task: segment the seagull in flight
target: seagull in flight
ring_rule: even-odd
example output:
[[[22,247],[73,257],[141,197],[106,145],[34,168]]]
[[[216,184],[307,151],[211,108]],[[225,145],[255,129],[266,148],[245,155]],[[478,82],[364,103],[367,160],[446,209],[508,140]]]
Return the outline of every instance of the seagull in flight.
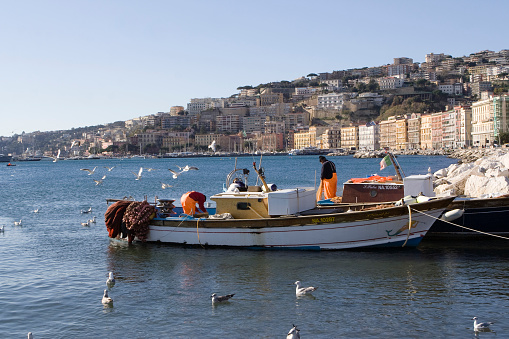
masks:
[[[300,330],[296,328],[298,327],[295,325],[293,325],[292,329],[289,331],[286,337],[286,339],[300,339]]]
[[[54,161],[53,159],[53,162],[57,162],[58,161],[60,156],[61,150],[59,149],[56,157],[53,157]]]
[[[154,171],[157,169],[149,168],[144,168],[146,171],[151,172],[149,171]]]
[[[214,152],[216,152],[216,142],[214,139],[210,145],[208,145],[208,149],[209,148]]]
[[[108,296],[108,294],[107,290],[104,290],[104,293],[102,299],[102,304],[107,305],[112,305],[113,301],[113,299]]]
[[[106,168],[109,172],[113,170],[114,167],[115,169],[115,166],[110,167],[106,166],[103,167]]]
[[[172,176],[175,180],[181,174],[185,172],[187,172],[191,170],[198,170],[198,168],[193,166],[185,165],[187,166],[183,167],[177,165],[177,166],[180,170],[180,172],[175,171],[170,169],[168,170],[174,175]]]
[[[169,188],[174,186],[164,183],[161,182],[161,188],[164,189]]]
[[[138,172],[139,173],[132,172],[136,177],[135,181],[136,180],[140,180],[142,175],[143,170],[143,166],[142,168],[141,166]]]
[[[216,292],[211,295],[212,304],[221,303],[221,302],[225,302],[229,301],[229,299],[233,297],[236,294],[230,294],[222,296],[217,296]]]
[[[177,166],[181,171],[182,172],[186,172],[190,170],[198,170],[198,168],[193,166],[186,165],[185,167],[181,167],[177,165]]]
[[[310,294],[318,288],[314,287],[301,287],[301,283],[300,281],[296,281],[294,284],[296,285],[296,294],[297,296],[301,296]]]
[[[489,326],[493,324],[493,322],[483,322],[479,323],[477,322],[478,318],[476,317],[472,318],[473,321],[474,319],[474,330],[477,331],[482,330],[489,330]]]
[[[92,170],[84,168],[79,170],[90,172],[89,173],[88,175],[90,175],[94,174],[95,171],[97,167],[96,165]]]
[[[105,175],[99,180],[94,180],[94,181],[96,184],[96,186],[102,184],[104,179],[106,178],[106,175]]]

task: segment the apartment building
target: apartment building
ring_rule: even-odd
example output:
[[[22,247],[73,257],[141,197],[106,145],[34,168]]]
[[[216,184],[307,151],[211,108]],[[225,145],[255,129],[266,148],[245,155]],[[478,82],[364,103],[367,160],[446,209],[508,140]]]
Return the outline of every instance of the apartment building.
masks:
[[[322,143],[322,147],[325,149],[336,149],[341,147],[341,128],[338,126],[331,126],[325,130],[321,137]]]
[[[494,96],[493,99],[494,121],[494,138],[499,141],[498,144],[500,144],[499,138],[501,133],[509,132],[509,116],[508,118],[509,110],[509,96]]]
[[[238,115],[220,115],[216,117],[216,129],[220,132],[226,132],[235,133],[242,129],[241,120],[243,118]]]
[[[472,110],[470,106],[457,106],[453,108],[456,113],[456,148],[464,148],[472,146],[472,136],[471,132],[472,114]]]
[[[444,93],[451,95],[462,95],[463,93],[463,84],[459,83],[454,83],[456,84],[442,84],[438,86],[438,89]]]
[[[264,127],[265,118],[263,118],[259,116],[248,116],[242,118],[242,125],[243,130],[247,133],[258,132],[262,132]]]
[[[393,89],[400,88],[404,85],[404,80],[399,78],[393,77],[387,77],[385,78],[381,78],[377,79],[377,81],[379,85],[380,90],[389,90]]]
[[[450,110],[442,113],[442,148],[456,148],[456,114],[455,110]]]
[[[350,95],[349,95],[345,93],[328,93],[330,94],[319,95],[318,98],[318,103],[317,108],[322,109],[335,109],[339,110],[343,108],[344,102],[349,99],[350,99]]]
[[[187,111],[190,116],[195,116],[199,114],[203,111],[208,109],[219,108],[225,108],[227,105],[227,100],[222,98],[193,98],[187,105]]]
[[[369,123],[365,125],[358,125],[359,141],[359,150],[376,150],[380,149],[380,126],[375,123],[371,124]]]
[[[349,150],[355,150],[359,149],[359,127],[357,126],[350,126],[348,127],[342,127],[340,131],[341,135],[341,147],[346,149]]]
[[[439,113],[432,113],[431,116],[431,122],[432,126],[431,131],[432,144],[432,148],[436,150],[442,148],[442,112],[437,112]]]
[[[408,129],[408,149],[413,149],[411,150],[419,149],[421,146],[421,133],[420,129],[421,121],[421,114],[417,113],[412,113],[408,119],[407,123]]]
[[[493,122],[494,118],[493,101],[490,97],[490,99],[483,100],[472,103],[472,138],[473,146],[482,147],[488,146],[493,143],[494,139],[494,126]]]
[[[310,126],[308,131],[296,132],[293,134],[294,144],[294,149],[300,149],[306,147],[317,147],[319,143],[321,146],[321,137],[324,132],[328,127],[326,126]]]
[[[401,150],[406,150],[409,148],[408,143],[408,120],[406,116],[403,117],[398,119],[396,119],[396,149]]]
[[[161,127],[164,129],[170,129],[179,127],[186,128],[190,126],[191,124],[191,118],[188,116],[180,115],[176,115],[174,116],[167,116],[161,119]]]
[[[381,121],[379,125],[380,127],[380,148],[385,149],[396,149],[396,117],[393,116],[388,118],[387,120]]]
[[[431,149],[433,148],[432,143],[432,119],[431,114],[423,114],[425,115],[421,115],[420,134],[420,148],[423,149]]]

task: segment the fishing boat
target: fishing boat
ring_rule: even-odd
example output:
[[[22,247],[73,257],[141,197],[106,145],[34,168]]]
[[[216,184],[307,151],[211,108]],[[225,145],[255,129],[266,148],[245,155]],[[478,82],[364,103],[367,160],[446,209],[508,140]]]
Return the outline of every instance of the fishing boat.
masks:
[[[0,162],[10,162],[12,158],[10,155],[0,154]]]
[[[453,239],[459,236],[485,236],[496,235],[509,236],[509,227],[506,222],[509,218],[509,195],[482,198],[462,197],[456,197],[446,209],[442,217],[433,224],[428,233],[428,237],[445,238]],[[395,170],[396,176],[381,177],[376,175],[365,178],[352,178],[344,183],[342,197],[328,201],[319,201],[319,204],[334,204],[334,200],[344,203],[377,203],[418,199],[419,195],[430,197],[434,196],[433,187],[433,177],[428,168],[428,174],[405,176],[396,158],[389,151],[386,155],[390,158]]]
[[[486,198],[474,198],[458,197],[454,199],[444,212],[444,215],[434,224],[430,230],[430,235],[437,238],[446,237],[448,238],[460,236],[487,236],[496,235],[509,237],[509,227],[507,223],[509,219],[509,195],[503,195],[501,196]]]
[[[396,206],[392,203],[383,204],[337,204],[330,206],[317,205],[315,188],[300,188],[280,189],[266,185],[264,172],[253,163],[253,167],[263,185],[246,186],[241,190],[230,187],[235,177],[242,176],[246,178],[249,173],[249,169],[235,169],[228,174],[224,191],[209,198],[216,203],[216,207],[208,209],[209,215],[186,215],[169,201],[159,201],[151,218],[144,217],[148,224],[147,231],[142,238],[148,242],[158,242],[190,246],[243,248],[254,249],[284,249],[335,250],[365,247],[416,247],[432,225],[454,198],[428,199],[408,205]],[[110,236],[132,240],[127,232],[112,232],[109,228]],[[107,212],[108,216],[118,214],[110,210],[115,205],[111,205]],[[125,205],[132,203],[114,200],[108,201]]]

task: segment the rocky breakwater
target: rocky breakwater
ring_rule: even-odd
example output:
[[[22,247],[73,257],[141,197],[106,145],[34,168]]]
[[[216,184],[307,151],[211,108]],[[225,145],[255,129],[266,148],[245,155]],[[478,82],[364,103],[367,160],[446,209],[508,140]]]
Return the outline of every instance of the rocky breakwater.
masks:
[[[390,152],[394,155],[424,155],[428,156],[441,155],[447,155],[450,153],[445,150],[391,150]],[[377,151],[358,151],[354,154],[353,158],[383,158],[388,153],[384,150],[379,150]]]
[[[509,151],[506,149],[483,149],[479,150],[463,150],[457,151],[449,156],[460,159],[457,164],[453,164],[434,173],[434,191],[437,196],[463,195],[469,197],[475,197],[484,198],[502,195],[509,194]]]

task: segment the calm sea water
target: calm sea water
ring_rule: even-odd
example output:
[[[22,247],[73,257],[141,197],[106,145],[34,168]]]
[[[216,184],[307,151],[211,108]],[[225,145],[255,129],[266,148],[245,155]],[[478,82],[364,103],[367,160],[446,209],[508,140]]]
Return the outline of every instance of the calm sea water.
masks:
[[[192,158],[188,159],[152,159],[21,162],[15,167],[0,166],[0,225],[5,225],[5,232],[0,234],[0,338],[25,338],[30,330],[36,338],[283,338],[294,323],[299,326],[303,338],[474,338],[471,318],[476,315],[483,321],[494,321],[496,333],[479,333],[483,337],[509,338],[509,245],[503,241],[433,242],[424,240],[417,249],[365,250],[329,252],[261,251],[217,249],[190,249],[154,244],[128,244],[108,239],[103,216],[107,207],[105,199],[132,196],[137,199],[176,198],[190,190],[198,190],[209,196],[220,191],[226,175],[234,166],[234,158]],[[313,186],[321,167],[316,156],[262,158],[268,181],[281,187]],[[374,174],[393,174],[392,169],[379,170],[379,159],[354,159],[350,157],[331,157],[338,167],[339,181]],[[443,157],[399,156],[399,161],[406,174],[421,174],[445,167],[456,161]],[[109,270],[114,272],[118,283],[109,291],[115,305],[111,308],[102,307],[101,299]],[[313,297],[295,298],[295,280],[318,287]],[[212,307],[210,297],[213,292],[220,294],[236,293],[231,303]],[[183,174],[176,180],[171,178],[168,168],[176,169],[187,164],[201,168]],[[252,168],[252,162],[260,158],[238,158],[238,167]],[[89,228],[80,225],[95,215],[98,221]],[[147,168],[138,182],[133,174],[142,166]],[[96,173],[90,176],[79,169],[96,167]],[[106,174],[103,185],[95,185],[92,179],[99,179]],[[90,215],[79,212],[90,207],[94,210]],[[174,185],[168,189],[161,189],[162,182]],[[24,226],[18,227],[12,224],[20,218]],[[110,173],[102,166],[116,166]],[[40,213],[31,212],[39,207]]]

